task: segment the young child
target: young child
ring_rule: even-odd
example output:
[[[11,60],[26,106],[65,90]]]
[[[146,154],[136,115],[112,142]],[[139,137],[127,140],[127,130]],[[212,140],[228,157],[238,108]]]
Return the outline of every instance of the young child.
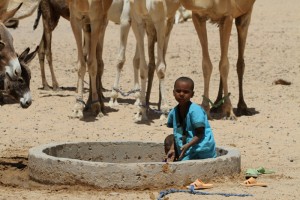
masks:
[[[216,157],[215,143],[213,134],[209,123],[207,117],[207,115],[203,108],[197,104],[191,102],[190,100],[194,94],[194,84],[193,80],[187,77],[180,77],[175,81],[173,93],[178,105],[171,110],[169,114],[168,119],[167,126],[173,129],[173,137],[168,136],[165,141],[165,145],[171,147],[167,154],[167,159],[174,158],[179,161],[198,159],[212,158]],[[172,143],[170,146],[170,138],[174,138]]]

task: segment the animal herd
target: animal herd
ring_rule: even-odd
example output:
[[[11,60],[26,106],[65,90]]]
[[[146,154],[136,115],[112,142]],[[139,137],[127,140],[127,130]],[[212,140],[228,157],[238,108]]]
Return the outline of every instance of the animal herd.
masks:
[[[158,107],[161,112],[161,119],[165,118],[170,108],[167,102],[165,81],[167,77],[166,69],[167,65],[165,59],[170,36],[175,20],[176,12],[183,8],[189,11],[202,48],[202,66],[204,81],[204,89],[202,105],[211,120],[210,112],[215,111],[220,112],[222,117],[229,119],[235,118],[228,88],[228,76],[229,68],[228,49],[233,21],[236,25],[238,40],[238,57],[236,65],[237,69],[239,89],[239,98],[237,106],[237,115],[251,115],[243,97],[243,77],[245,69],[244,54],[248,29],[255,0],[227,0],[221,1],[213,0],[83,0],[39,0],[36,19],[34,29],[38,26],[41,16],[43,21],[43,34],[39,46],[31,54],[27,48],[19,57],[14,50],[12,42],[12,37],[5,25],[8,20],[12,18],[22,4],[11,11],[7,11],[7,4],[0,7],[0,102],[4,92],[13,94],[25,108],[31,105],[31,100],[29,87],[30,75],[28,64],[37,52],[39,59],[43,89],[47,90],[51,89],[58,90],[59,86],[53,68],[51,45],[52,34],[61,16],[69,21],[77,44],[78,68],[78,76],[77,89],[75,97],[76,101],[72,113],[73,117],[82,119],[84,109],[89,108],[95,116],[100,117],[104,114],[104,106],[102,80],[102,76],[104,68],[103,55],[105,31],[109,20],[120,25],[120,44],[116,67],[116,75],[109,103],[111,107],[118,105],[120,75],[126,59],[125,54],[128,34],[131,27],[136,39],[136,48],[133,60],[134,76],[134,87],[137,109],[135,119],[137,121],[147,120],[152,83],[155,71],[159,80],[159,100]],[[221,55],[219,64],[220,80],[218,95],[214,103],[223,102],[219,110],[211,109],[210,102],[209,87],[213,66],[209,55],[206,25],[208,20],[219,25]],[[89,96],[87,102],[83,98],[83,84],[86,71],[88,72],[89,82]],[[48,84],[45,74],[45,56],[48,62],[52,78],[52,87]],[[147,63],[144,46],[144,39],[147,35],[149,63]],[[28,84],[26,92],[13,92],[12,89],[24,88],[24,83]]]

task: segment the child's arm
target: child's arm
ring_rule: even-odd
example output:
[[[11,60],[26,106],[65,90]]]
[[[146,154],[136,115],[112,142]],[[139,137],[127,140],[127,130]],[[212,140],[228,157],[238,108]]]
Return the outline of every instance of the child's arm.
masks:
[[[199,143],[202,138],[204,134],[204,127],[200,127],[195,129],[195,136],[193,138],[190,142],[186,144],[181,147],[181,153],[179,157],[179,160],[181,160],[184,156],[187,150],[192,146]]]

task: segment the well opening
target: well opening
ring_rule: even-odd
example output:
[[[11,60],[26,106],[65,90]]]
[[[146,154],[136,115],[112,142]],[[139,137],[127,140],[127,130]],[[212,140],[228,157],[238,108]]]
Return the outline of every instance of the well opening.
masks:
[[[133,142],[119,143],[114,143],[110,142],[104,143],[90,143],[70,144],[63,144],[47,148],[43,150],[44,153],[50,156],[61,158],[65,158],[81,160],[86,161],[96,162],[119,163],[132,163],[155,162],[160,162],[164,159],[165,155],[164,150],[162,144],[152,143]],[[223,149],[217,148],[217,156],[221,156],[226,155],[228,151]]]

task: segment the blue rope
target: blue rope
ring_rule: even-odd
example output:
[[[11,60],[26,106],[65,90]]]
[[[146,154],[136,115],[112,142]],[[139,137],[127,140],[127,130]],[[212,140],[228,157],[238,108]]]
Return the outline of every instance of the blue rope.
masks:
[[[189,190],[171,189],[165,190],[160,192],[159,197],[158,196],[157,200],[163,200],[162,198],[169,194],[174,193],[188,193],[196,195],[219,195],[227,197],[234,196],[243,197],[250,196],[254,196],[251,194],[239,194],[231,193],[213,192],[207,192],[195,191],[193,185]]]

